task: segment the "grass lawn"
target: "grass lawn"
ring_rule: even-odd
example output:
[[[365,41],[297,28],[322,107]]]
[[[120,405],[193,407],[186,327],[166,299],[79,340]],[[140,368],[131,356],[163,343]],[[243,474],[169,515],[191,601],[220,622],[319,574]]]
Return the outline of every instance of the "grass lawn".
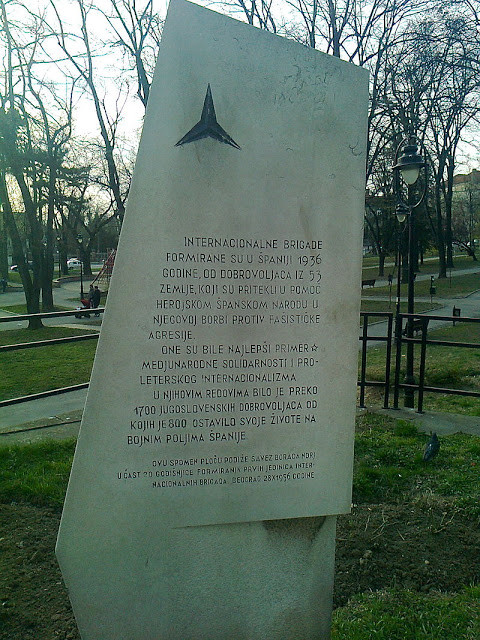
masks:
[[[417,431],[416,427],[409,422],[387,418],[381,415],[367,413],[357,418],[357,430],[355,444],[353,499],[355,503],[366,503],[431,500],[434,496],[455,503],[458,508],[464,509],[474,517],[480,517],[480,438],[460,433],[442,437],[442,455],[432,460],[432,464],[427,465],[422,461],[423,450],[427,436]]]
[[[393,297],[391,303],[386,300],[362,299],[361,304],[361,312],[390,312],[395,313],[395,300]],[[434,302],[431,304],[427,302],[416,302],[415,307],[416,314],[440,308],[442,305],[437,304]],[[405,300],[401,302],[401,313],[407,313],[407,303]],[[380,319],[372,317],[374,318],[369,318],[369,322],[375,322]]]
[[[480,438],[459,434],[442,437],[441,454],[427,465],[420,458],[427,435],[418,433],[413,425],[386,417],[366,413],[357,419],[354,477],[354,502],[366,505],[379,501],[385,505],[417,505],[417,512],[427,511],[432,504],[441,504],[447,520],[463,517],[474,527],[480,516]],[[332,640],[411,640],[478,640],[480,633],[479,586],[459,583],[454,592],[442,593],[434,589],[426,593],[395,587],[356,594],[347,604],[336,609],[333,616]],[[74,440],[66,441],[47,441],[29,445],[0,447],[0,503],[44,507],[59,509],[63,502],[75,445]]]
[[[480,618],[478,604],[480,597],[480,586],[464,587],[457,595],[439,593],[426,595],[406,590],[394,589],[381,592],[361,594],[353,598],[347,606],[336,610],[333,617],[332,640],[477,640],[480,636]]]
[[[427,466],[421,459],[427,436],[419,432],[411,423],[375,414],[365,413],[357,418],[353,490],[353,502],[358,503],[367,503],[421,500],[426,496],[434,496],[453,503],[476,518],[480,517],[480,439],[472,435],[456,434],[442,437],[442,453]],[[75,440],[47,441],[33,444],[8,446],[0,446],[0,502],[24,502],[42,506],[57,507],[62,506],[75,446]]]
[[[75,344],[55,345],[26,350],[7,352],[0,355],[2,374],[0,378],[0,400],[26,395],[64,386],[88,382],[96,347],[96,340]],[[480,391],[480,350],[450,347],[437,347],[432,345],[427,348],[427,366],[426,385]],[[474,398],[426,393],[424,400],[424,409],[480,416],[480,400]],[[91,331],[56,327],[45,327],[38,330],[20,329],[0,331],[0,345],[49,339],[91,333]],[[454,327],[449,327],[429,333],[431,338],[469,342],[480,342],[479,326],[459,323]],[[385,350],[382,345],[368,349],[367,380],[383,380],[385,360]],[[383,310],[377,301],[363,301],[362,310]]]
[[[76,442],[74,439],[59,441],[49,440],[31,445],[5,447],[0,445],[0,502],[22,502],[40,506],[59,507],[63,504]]]
[[[463,297],[471,293],[480,289],[480,265],[478,270],[469,274],[461,275],[456,276],[452,274],[452,278],[440,279],[435,280],[436,293],[433,297],[433,301],[437,298],[446,298]],[[415,295],[418,297],[430,297],[430,280],[416,282],[415,287]],[[367,296],[389,296],[389,286],[384,287],[364,288],[362,291],[362,297]],[[402,284],[401,289],[401,294],[403,298],[407,295],[407,284]],[[392,295],[395,296],[396,289],[395,284],[392,289]]]
[[[2,374],[0,378],[0,400],[3,400],[71,385],[83,383],[89,381],[97,340],[93,340],[84,342],[55,345],[0,353],[0,358]],[[37,330],[24,329],[6,330],[0,332],[0,345],[12,344],[88,334],[92,331],[59,327],[44,327]]]
[[[28,312],[26,304],[17,304],[15,305],[4,305],[0,306],[3,311],[5,311],[17,314],[27,314]],[[66,311],[73,310],[69,307],[60,306],[55,305],[53,311]]]
[[[476,391],[480,391],[480,349],[427,345],[425,384],[429,386]],[[476,416],[480,416],[480,398],[475,398],[426,392],[424,398],[424,410],[447,412]],[[480,329],[479,324],[459,323],[455,327],[451,326],[429,332],[427,336],[431,339],[476,343],[480,344]],[[367,363],[367,380],[383,380],[385,365],[385,349],[382,345],[368,350]],[[415,347],[414,373],[418,376],[419,366],[419,346]],[[405,363],[405,346],[402,355],[402,363]],[[394,362],[392,358],[392,381],[394,370]],[[403,371],[400,378],[404,377]]]
[[[434,504],[444,505],[449,518],[461,513],[472,529],[478,526],[480,515],[480,438],[459,433],[442,437],[441,453],[427,465],[422,461],[422,452],[427,436],[418,432],[413,424],[367,413],[357,419],[353,490],[353,502],[372,508],[376,503],[413,505],[426,511]],[[332,640],[478,640],[480,636],[480,585],[459,583],[455,591],[446,593],[413,591],[407,588],[391,588],[357,594],[347,604],[336,609],[333,616]],[[0,441],[0,503],[45,507],[58,511],[63,503],[76,441],[45,441],[37,444],[4,447]],[[0,400],[88,381],[97,342],[92,340],[82,343],[51,346],[0,354]],[[427,352],[427,384],[480,390],[480,350],[429,346]],[[92,331],[54,327],[45,327],[38,330],[20,329],[0,331],[0,345],[85,334]],[[425,394],[425,409],[480,415],[480,399]],[[431,338],[480,342],[479,325],[459,324],[455,327],[449,327],[429,333]],[[449,289],[449,281],[436,281],[438,296],[462,295],[480,287],[480,275],[452,277],[452,289],[442,294],[444,284]],[[383,347],[368,349],[367,379],[383,379],[385,351]],[[388,302],[362,301],[362,310],[388,310]],[[417,295],[428,295],[429,282],[418,282]],[[366,290],[362,294],[377,296],[381,289]],[[417,310],[424,310],[431,305],[417,303]],[[47,617],[53,620],[58,614],[54,608]],[[428,289],[426,294],[421,293],[423,284]],[[15,551],[20,553],[21,538]]]
[[[9,271],[7,278],[8,281],[17,284],[21,284],[21,278],[19,272]]]

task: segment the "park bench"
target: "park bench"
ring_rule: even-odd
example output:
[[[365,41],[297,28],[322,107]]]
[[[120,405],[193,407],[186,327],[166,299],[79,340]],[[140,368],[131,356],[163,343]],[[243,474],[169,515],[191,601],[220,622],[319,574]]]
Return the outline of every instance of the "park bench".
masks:
[[[374,287],[375,285],[376,279],[364,279],[366,280],[362,280],[362,288],[363,290],[364,286]]]
[[[416,336],[422,329],[425,322],[427,328],[428,326],[429,319],[425,319],[423,318],[421,319],[414,319],[413,322],[413,332]],[[408,319],[402,334],[403,336],[407,336],[408,326]]]

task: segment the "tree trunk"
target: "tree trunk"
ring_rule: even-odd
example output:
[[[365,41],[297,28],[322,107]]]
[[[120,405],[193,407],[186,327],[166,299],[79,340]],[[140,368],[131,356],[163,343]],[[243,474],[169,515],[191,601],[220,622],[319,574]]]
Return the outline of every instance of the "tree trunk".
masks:
[[[51,160],[49,170],[48,203],[48,209],[44,250],[41,273],[42,307],[42,311],[54,311],[54,305],[52,284],[54,272],[54,259],[53,255],[54,245],[54,236],[53,229],[54,211],[55,189],[57,174],[53,150],[49,149]]]
[[[379,254],[379,262],[378,275],[382,277],[384,276],[385,264],[386,255],[384,251],[380,251]]]
[[[36,216],[36,210],[23,175],[20,171],[12,171],[20,189],[30,230],[30,237],[31,241],[30,248],[32,254],[33,270],[33,277],[30,277],[28,266],[23,251],[23,247],[19,236],[20,244],[16,247],[22,254],[16,257],[24,290],[28,314],[33,314],[40,313],[40,285],[43,253],[42,234],[42,228]],[[43,326],[41,318],[32,318],[29,321],[29,329],[37,329]],[[16,226],[15,221],[10,208],[11,220],[14,225],[9,225],[10,232],[12,232],[12,226]]]
[[[436,243],[439,259],[439,270],[438,277],[439,279],[447,277],[447,269],[445,251],[445,243],[443,229],[443,224],[441,208],[441,199],[440,186],[437,178],[435,186],[435,200],[436,222]]]
[[[0,211],[0,277],[8,280],[9,271],[8,264],[8,255],[7,232],[7,227],[5,219],[5,215]]]
[[[53,254],[49,248],[48,243],[43,256],[41,272],[41,282],[42,304],[42,311],[54,311],[54,306],[52,283],[54,268]]]
[[[337,19],[336,6],[332,0],[328,0],[328,4],[330,25],[331,30],[332,50],[332,55],[336,57],[340,58],[340,35],[338,31],[337,24]]]
[[[80,252],[80,258],[82,262],[83,266],[83,276],[92,276],[91,261],[91,248],[87,246],[82,246]]]
[[[471,257],[473,261],[477,262],[478,260],[476,256],[475,250],[471,248],[468,248],[467,251],[468,256]]]
[[[445,191],[444,189],[445,213],[445,233],[446,255],[446,264],[447,268],[454,268],[453,251],[452,217],[453,182],[453,178],[454,168],[453,161],[450,161],[447,166],[447,183]]]

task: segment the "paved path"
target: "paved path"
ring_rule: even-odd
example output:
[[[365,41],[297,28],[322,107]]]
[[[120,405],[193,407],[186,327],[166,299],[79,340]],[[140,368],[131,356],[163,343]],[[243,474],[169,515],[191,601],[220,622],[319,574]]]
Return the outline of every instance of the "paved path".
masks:
[[[449,276],[461,275],[477,271],[480,271],[480,262],[475,263],[472,259],[470,265],[472,266],[461,269],[454,268],[452,269],[446,269]],[[385,262],[384,269],[387,273],[389,271],[393,273],[396,269],[396,265],[394,261]],[[368,270],[373,272],[378,271],[378,264],[362,267],[363,272],[364,271]],[[436,269],[436,273],[430,274],[422,275],[421,272],[417,274],[417,279],[430,279],[430,275],[436,276],[438,269]],[[425,263],[432,262],[438,259],[434,257],[424,258],[424,265],[420,265],[420,268],[424,268]],[[453,259],[460,257],[462,256],[455,255]],[[377,279],[381,282],[381,277]]]
[[[464,275],[477,274],[478,276],[478,286],[480,290],[480,262],[477,266],[465,269],[456,269],[452,271],[452,276],[455,277]],[[388,287],[389,283],[387,277],[382,277],[376,276],[374,289],[368,288],[371,294],[378,287]],[[418,273],[415,278],[415,282],[426,281],[430,281],[431,277],[431,274],[426,274]],[[394,307],[396,292],[396,277],[395,275],[392,285],[392,308]],[[368,295],[367,299],[377,299],[390,300],[384,294],[380,294],[380,296],[372,295]],[[418,301],[423,300],[430,303],[431,301],[430,297],[426,298],[418,298],[416,295],[415,300]],[[445,299],[441,298],[438,299],[434,297],[433,301],[442,304]],[[463,299],[462,295],[456,297],[452,296],[451,300]],[[385,272],[388,273],[387,265],[385,265]]]
[[[87,390],[83,390],[39,400],[30,401],[19,406],[0,408],[0,445],[23,444],[48,439],[63,439],[77,436]],[[419,431],[429,433],[435,431],[439,436],[459,432],[480,437],[480,417],[476,417],[445,413],[433,412],[426,412],[420,415],[414,410],[401,408],[397,410],[373,407],[366,409],[358,409],[357,413],[362,414],[367,411],[383,414],[395,419],[399,419],[413,422]]]
[[[423,315],[452,316],[454,306],[461,309],[461,316],[476,318],[480,317],[480,262],[478,265],[474,264],[471,268],[465,269],[456,269],[451,273],[455,276],[478,273],[479,277],[478,282],[479,290],[476,291],[466,296],[453,296],[450,298],[434,298],[433,302],[441,306],[421,314]],[[391,302],[390,311],[395,312],[396,281],[394,277],[394,282],[392,288],[392,297],[387,296],[383,293],[365,296],[365,300]],[[380,321],[369,326],[369,335],[386,337],[387,332],[387,322]],[[386,277],[376,277],[376,287],[388,287],[388,281]],[[433,321],[429,324],[429,328],[438,328],[451,322]],[[416,282],[421,281],[430,281],[430,274],[423,274],[419,273],[416,278]],[[431,303],[431,297],[421,297],[415,296],[415,302],[420,302]],[[394,263],[389,263],[384,266],[387,273],[389,267],[394,267]],[[434,260],[431,258],[424,261]],[[402,296],[402,301],[406,300]],[[378,269],[377,265],[373,268]]]
[[[25,424],[39,420],[55,419],[59,416],[62,416],[83,409],[86,397],[87,389],[81,389],[57,395],[39,399],[27,401],[18,404],[0,407],[0,433]]]
[[[413,409],[398,408],[397,410],[393,409],[384,409],[374,408],[373,411],[396,419],[406,420],[414,423],[419,430],[425,432],[435,432],[439,435],[442,435],[459,432],[473,435],[480,436],[480,417],[446,413],[434,412],[427,412],[420,414]]]
[[[79,420],[83,411],[87,390],[83,389],[58,395],[0,408],[0,445],[15,442],[35,441],[47,437],[70,437],[77,434],[79,426]],[[59,306],[74,309],[79,306],[80,284],[76,281],[64,283],[61,287],[53,289],[54,297],[54,303]],[[93,317],[79,319],[73,318],[59,318],[44,320],[44,324],[54,326],[64,326],[81,329],[89,328],[97,329],[101,326],[102,315],[98,318]],[[19,288],[0,295],[0,305],[5,306],[25,303],[23,289]],[[27,321],[0,323],[0,331],[27,326]],[[65,422],[57,427],[39,428],[47,424]],[[0,317],[16,315],[0,310]],[[17,431],[16,435],[3,435],[11,431]]]
[[[54,304],[67,309],[74,309],[81,306],[80,299],[80,286],[79,282],[64,282],[59,288],[53,288]],[[89,318],[78,319],[73,317],[69,318],[58,318],[44,319],[43,323],[48,326],[66,326],[74,328],[98,328],[101,324],[101,320],[102,316],[96,319],[93,315]],[[4,294],[0,294],[0,305],[6,307],[25,303],[25,297],[22,288],[19,287],[14,290],[10,289]],[[27,326],[27,321],[9,322],[0,323],[0,330],[5,330]],[[0,309],[0,317],[16,316],[17,315]],[[90,280],[84,280],[84,288],[88,293],[88,289]]]
[[[454,306],[461,309],[461,317],[480,318],[480,290],[461,298],[455,298],[438,300],[438,303],[444,305],[442,307],[428,311],[421,314],[427,316],[439,316],[452,317]],[[385,337],[387,334],[387,321],[381,321],[370,324],[368,331],[368,336]],[[429,329],[434,329],[451,324],[451,320],[436,320],[429,323]],[[415,302],[430,302],[430,298],[416,298]],[[377,298],[369,297],[368,300],[379,300],[388,301],[388,298],[382,297]],[[392,302],[391,312],[395,312],[395,307]],[[370,343],[369,346],[373,345],[376,343]]]
[[[6,407],[0,407],[0,445],[15,442],[33,441],[47,437],[69,437],[76,434],[86,398],[86,389]],[[398,418],[415,421],[419,429],[426,431],[436,430],[438,434],[459,431],[480,435],[480,418],[450,414],[429,413],[419,414],[411,410],[396,410],[371,409]],[[463,317],[480,317],[480,290],[466,297],[438,300],[445,305],[438,309],[430,311],[425,315],[438,315],[451,316],[454,305],[461,308]],[[79,282],[69,282],[54,290],[55,304],[71,308],[78,306]],[[46,321],[45,323],[79,328],[96,327],[101,324],[101,318],[90,317],[70,323],[66,318],[59,318]],[[0,295],[0,304],[5,305],[24,303],[23,291],[19,290]],[[380,322],[369,326],[369,335],[386,336],[386,322]],[[6,329],[18,323],[13,322],[0,324],[0,329]],[[455,275],[471,272],[471,270],[455,271]],[[429,275],[419,275],[417,279],[430,279]],[[42,428],[50,423],[59,425]],[[0,316],[10,315],[0,311]],[[17,324],[25,327],[25,321]],[[444,324],[436,321],[437,326]],[[383,284],[388,284],[384,279]]]

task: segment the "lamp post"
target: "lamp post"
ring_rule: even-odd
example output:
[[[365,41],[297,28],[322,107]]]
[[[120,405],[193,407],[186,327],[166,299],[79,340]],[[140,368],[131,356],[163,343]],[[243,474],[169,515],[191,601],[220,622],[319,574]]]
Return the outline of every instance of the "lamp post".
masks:
[[[61,236],[57,234],[56,239],[57,244],[58,260],[58,276],[60,279],[62,275],[61,268]]]
[[[426,175],[423,189],[419,198],[412,203],[412,197],[413,185],[417,182],[421,169],[426,168],[426,164],[418,149],[417,139],[414,134],[410,134],[398,145],[395,156],[395,164],[393,168],[394,176],[394,189],[397,202],[395,214],[401,224],[408,218],[408,245],[407,314],[414,314],[415,284],[415,276],[414,253],[416,239],[415,234],[415,209],[424,201],[427,185]],[[414,344],[410,340],[407,344],[405,385],[415,385],[414,372]],[[401,331],[401,325],[399,321],[400,305],[400,271],[401,251],[399,247],[399,261],[397,279],[397,331]],[[408,408],[414,408],[414,391],[412,387],[405,390],[404,406]],[[407,338],[413,339],[413,318],[409,317],[407,324]],[[405,184],[407,191],[407,199],[403,199],[401,178]],[[399,333],[396,338],[400,338]]]
[[[77,236],[77,240],[80,246],[80,258],[79,256],[80,264],[80,276],[81,288],[80,292],[81,298],[82,300],[84,298],[83,279],[83,238],[79,233]]]
[[[396,312],[397,320],[399,319],[401,298],[402,263],[402,236],[403,228],[402,226],[406,219],[408,214],[408,208],[403,202],[398,202],[395,209],[395,214],[399,224],[399,229],[397,235],[397,272],[396,295]]]

